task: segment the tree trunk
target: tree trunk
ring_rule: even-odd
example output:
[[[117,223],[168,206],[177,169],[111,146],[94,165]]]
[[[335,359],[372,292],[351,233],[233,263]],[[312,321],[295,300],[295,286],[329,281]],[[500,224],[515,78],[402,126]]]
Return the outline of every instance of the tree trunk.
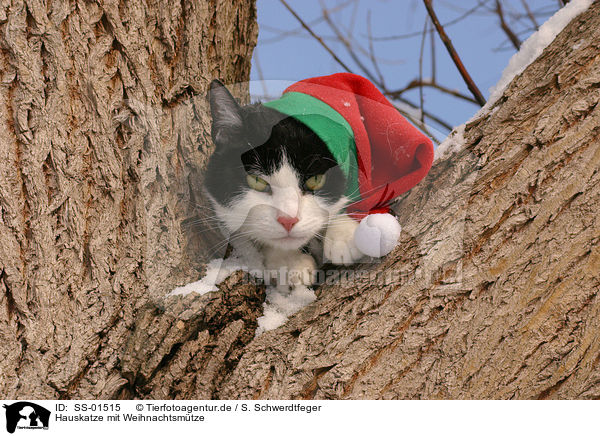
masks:
[[[208,242],[193,226],[201,170],[212,148],[209,140],[210,120],[204,95],[211,79],[248,83],[252,50],[257,36],[255,3],[251,0],[171,1],[51,1],[17,0],[0,4],[0,72],[0,301],[0,393],[2,397],[73,398],[111,398],[128,395],[133,388],[121,363],[135,323],[162,301],[162,296],[176,285],[199,279]],[[221,336],[233,331],[246,341],[252,338],[257,314],[245,324],[240,316]],[[262,306],[256,294],[243,300],[257,311]],[[182,319],[174,327],[185,340],[189,338]],[[152,355],[161,363],[163,347]],[[199,345],[209,336],[202,334],[195,339]],[[239,289],[227,297],[232,301]]]
[[[161,298],[168,289],[202,273],[193,255],[205,245],[204,237],[183,233],[182,224],[192,219],[200,171],[208,150],[205,108],[186,95],[203,91],[210,76],[243,79],[254,35],[253,8],[239,9],[238,31],[215,37],[215,21],[230,22],[236,8],[207,6],[206,15],[183,2],[184,12],[155,5],[156,17],[150,19],[134,8],[126,14],[117,6],[90,11],[91,5],[42,13],[34,7],[6,9],[2,21],[4,74],[1,91],[2,146],[0,247],[2,302],[0,390],[6,397],[135,398],[600,398],[600,219],[597,212],[600,202],[600,5],[596,3],[567,26],[539,58],[517,77],[490,111],[454,134],[464,147],[437,160],[427,178],[400,200],[397,210],[403,231],[399,247],[381,263],[354,268],[360,273],[318,289],[319,298],[278,329],[253,338],[265,291],[237,272],[214,294]],[[223,54],[235,47],[239,58]],[[227,65],[227,72],[215,70],[216,65]],[[204,146],[196,152],[194,140]]]

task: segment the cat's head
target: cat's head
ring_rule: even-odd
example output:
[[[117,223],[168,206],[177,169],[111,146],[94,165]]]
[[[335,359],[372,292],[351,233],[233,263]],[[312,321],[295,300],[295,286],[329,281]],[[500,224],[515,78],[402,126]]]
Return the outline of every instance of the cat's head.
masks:
[[[220,82],[212,81],[209,97],[212,117],[212,135],[216,148],[207,166],[205,186],[218,217],[230,235],[248,238],[264,245],[286,249],[298,249],[314,237],[327,223],[330,217],[338,213],[348,203],[344,193],[346,189],[346,178],[325,143],[306,125],[273,109],[258,104],[241,107]]]

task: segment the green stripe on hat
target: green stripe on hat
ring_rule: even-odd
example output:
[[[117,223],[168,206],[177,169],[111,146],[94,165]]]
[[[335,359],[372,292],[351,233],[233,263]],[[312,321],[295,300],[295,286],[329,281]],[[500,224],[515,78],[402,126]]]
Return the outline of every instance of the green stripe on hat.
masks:
[[[352,202],[360,199],[360,194],[358,186],[358,172],[354,134],[350,124],[336,111],[332,107],[318,99],[307,94],[296,92],[287,92],[279,99],[264,103],[264,105],[294,118],[306,125],[324,141],[348,180],[346,195]]]

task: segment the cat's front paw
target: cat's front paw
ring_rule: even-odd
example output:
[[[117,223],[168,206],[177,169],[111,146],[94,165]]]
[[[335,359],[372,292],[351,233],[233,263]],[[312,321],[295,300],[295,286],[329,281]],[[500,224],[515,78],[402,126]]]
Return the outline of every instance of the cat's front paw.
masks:
[[[286,252],[278,250],[268,251],[266,258],[266,266],[267,270],[266,275],[270,278],[269,282],[277,286],[281,291],[292,290],[297,287],[304,286],[311,286],[315,281],[316,264],[312,256],[307,254],[295,251]]]
[[[312,256],[302,253],[291,263],[288,274],[287,282],[290,288],[300,286],[310,286],[314,283],[315,279],[316,264]]]
[[[349,265],[355,263],[363,257],[363,254],[359,251],[354,242],[354,233],[359,224],[356,221],[346,216],[335,217],[326,230],[323,246],[325,259],[329,260],[332,264],[340,264]]]

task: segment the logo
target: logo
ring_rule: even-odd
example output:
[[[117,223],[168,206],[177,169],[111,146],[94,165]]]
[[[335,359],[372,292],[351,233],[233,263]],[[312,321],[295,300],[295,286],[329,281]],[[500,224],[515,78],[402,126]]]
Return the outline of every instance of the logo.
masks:
[[[4,405],[6,416],[6,428],[9,433],[14,433],[16,429],[48,429],[49,421],[51,412],[43,407],[31,402],[22,401],[8,405]]]

